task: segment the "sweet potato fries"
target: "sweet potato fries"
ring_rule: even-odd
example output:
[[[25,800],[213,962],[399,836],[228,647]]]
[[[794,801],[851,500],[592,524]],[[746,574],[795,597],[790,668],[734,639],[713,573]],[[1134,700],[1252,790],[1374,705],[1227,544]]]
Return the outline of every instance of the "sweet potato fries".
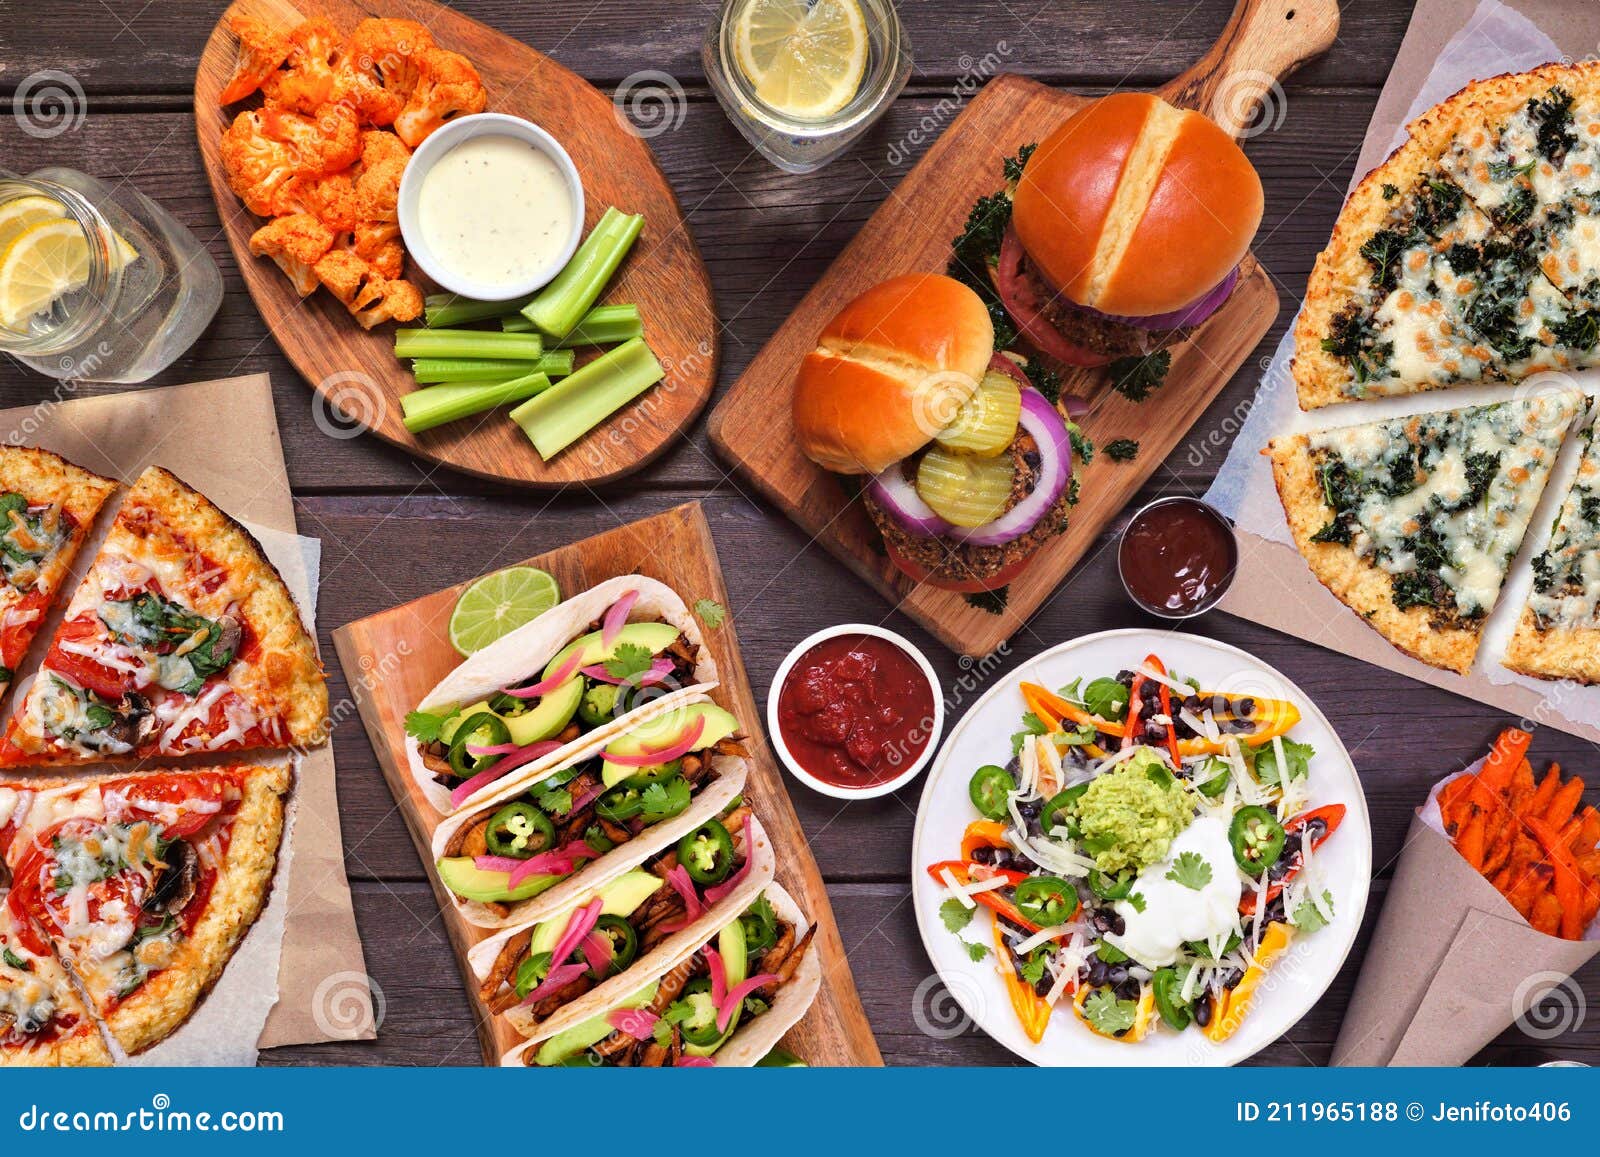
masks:
[[[1527,756],[1532,736],[1512,727],[1500,735],[1478,772],[1455,778],[1440,791],[1438,800],[1446,829],[1459,852],[1541,933],[1573,940],[1580,939],[1600,908],[1600,811],[1582,804],[1584,781],[1576,776],[1562,781],[1559,766],[1553,763],[1537,783]]]

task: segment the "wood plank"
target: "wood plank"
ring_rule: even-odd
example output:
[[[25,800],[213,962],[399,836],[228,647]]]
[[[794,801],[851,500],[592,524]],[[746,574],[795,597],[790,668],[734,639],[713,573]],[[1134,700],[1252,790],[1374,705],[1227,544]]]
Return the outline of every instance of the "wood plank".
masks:
[[[720,337],[708,274],[674,193],[643,137],[614,115],[610,100],[576,74],[521,43],[430,0],[387,0],[379,4],[340,0],[236,0],[217,25],[204,51],[194,85],[197,136],[208,180],[221,212],[224,229],[251,296],[284,353],[339,419],[360,425],[422,459],[494,481],[545,489],[610,482],[634,472],[667,450],[705,405],[716,382]],[[405,428],[400,400],[417,385],[393,352],[391,324],[363,330],[331,294],[318,290],[304,299],[274,264],[252,258],[249,240],[263,222],[245,209],[226,179],[220,152],[223,135],[247,105],[222,106],[219,99],[234,70],[240,44],[226,22],[236,14],[256,17],[287,31],[302,18],[324,18],[346,35],[366,16],[402,17],[426,25],[438,45],[468,58],[481,76],[491,111],[525,118],[548,130],[568,151],[583,183],[586,231],[612,206],[644,217],[643,230],[600,300],[636,304],[642,315],[649,347],[666,371],[664,379],[547,461],[535,452],[521,428],[497,414],[414,435]],[[407,276],[425,292],[438,289],[408,260]]]
[[[825,983],[808,1013],[784,1038],[817,1065],[869,1065],[881,1063],[847,967],[821,875],[764,741],[733,624],[725,623],[705,640],[720,673],[716,697],[733,711],[754,749],[747,788],[777,853],[779,882],[788,889],[817,928],[813,951],[819,952]],[[434,684],[460,663],[446,640],[446,624],[461,590],[454,586],[334,631],[333,641],[345,673],[377,671],[358,687],[355,701],[379,759],[383,774],[421,855],[427,856],[440,818],[426,800],[406,765],[402,718]],[[728,599],[709,526],[697,504],[685,504],[659,515],[525,560],[553,574],[569,594],[609,578],[634,573],[652,576],[685,593],[686,601],[705,596],[726,606]],[[493,933],[468,924],[450,903],[437,879],[432,879],[446,930],[460,959],[487,1064],[522,1040],[503,1018],[489,1016],[479,1000],[464,954]],[[400,653],[401,643],[407,646],[405,663],[390,671],[386,659]]]
[[[998,4],[990,0],[909,0],[898,5],[916,56],[916,84],[946,86],[969,74],[990,52],[1002,58],[1006,68],[1053,83],[1155,86],[1201,55],[1216,39],[1227,18],[1227,3],[1184,0],[1144,0],[1136,5],[1061,3]],[[8,32],[0,47],[0,93],[9,93],[44,62],[70,73],[88,93],[187,93],[217,7],[205,0],[163,0],[153,5],[118,3],[108,10],[96,0],[58,0],[48,21],[31,18],[23,0],[0,0],[0,19]],[[700,42],[714,10],[711,5],[637,5],[596,10],[591,0],[550,0],[533,6],[518,0],[458,0],[451,6],[535,47],[595,82],[609,88],[639,69],[661,69],[686,86],[703,82]],[[1412,5],[1388,0],[1348,0],[1342,5],[1347,28],[1335,50],[1307,70],[1305,82],[1381,86],[1408,24]],[[62,29],[71,29],[70,43],[63,44]]]
[[[726,328],[724,383],[740,373],[910,165],[888,161],[887,150],[937,110],[933,100],[901,101],[859,153],[827,170],[828,180],[789,177],[729,149],[733,130],[714,106],[694,106],[681,128],[652,141],[702,243]],[[419,494],[499,492],[503,490],[446,469],[428,471],[409,456],[370,436],[331,438],[335,427],[264,329],[226,242],[193,145],[193,120],[187,113],[92,114],[72,135],[43,140],[15,132],[6,138],[7,165],[25,173],[69,154],[85,170],[113,180],[128,179],[206,240],[224,275],[225,296],[217,319],[189,353],[154,382],[161,385],[259,371],[271,375],[290,480],[297,490],[379,490]],[[1298,298],[1314,257],[1330,231],[1374,95],[1341,91],[1298,95],[1281,127],[1245,143],[1268,188],[1266,213],[1256,252],[1286,301]],[[1193,487],[1220,462],[1214,434],[1226,444],[1238,427],[1237,409],[1252,396],[1258,371],[1253,361],[1243,366],[1160,475]],[[635,492],[712,486],[725,472],[698,422],[677,445],[635,477],[601,492],[613,504]],[[47,380],[6,358],[0,361],[0,406],[33,404],[54,388]],[[1257,355],[1264,353],[1289,322],[1287,308]],[[74,394],[118,388],[76,385]]]
[[[756,489],[869,583],[950,647],[973,657],[987,655],[1019,629],[1090,547],[1101,530],[1182,438],[1271,326],[1277,311],[1277,292],[1252,258],[1245,258],[1237,285],[1225,305],[1188,340],[1173,348],[1170,370],[1157,398],[1142,406],[1112,391],[1105,371],[1066,367],[1061,391],[1087,399],[1089,410],[1078,422],[1098,442],[1135,436],[1144,450],[1132,464],[1103,458],[1074,472],[1082,492],[1066,530],[1043,545],[1023,572],[1010,583],[998,614],[959,594],[910,580],[884,555],[880,535],[854,490],[807,458],[800,448],[791,412],[792,385],[803,361],[840,305],[898,273],[944,271],[951,257],[950,242],[970,213],[976,191],[997,188],[1004,159],[1047,135],[1088,102],[1012,74],[993,80],[955,119],[819,280],[714,410],[709,427],[712,442]],[[1280,0],[1240,0],[1219,42],[1201,62],[1160,90],[1163,98],[1207,113],[1240,135],[1270,96],[1266,88],[1332,43],[1339,23],[1337,6]]]

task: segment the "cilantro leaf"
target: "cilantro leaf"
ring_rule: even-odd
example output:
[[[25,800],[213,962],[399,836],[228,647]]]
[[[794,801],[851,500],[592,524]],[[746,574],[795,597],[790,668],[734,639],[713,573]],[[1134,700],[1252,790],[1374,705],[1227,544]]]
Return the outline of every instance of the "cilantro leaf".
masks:
[[[415,738],[422,744],[431,743],[439,739],[440,730],[448,717],[420,711],[412,711],[407,714],[404,721],[404,727],[407,734]]]
[[[671,1045],[673,1026],[664,1017],[657,1019],[652,1028],[652,1036],[654,1041],[658,1046],[667,1047]]]
[[[1115,462],[1124,463],[1133,461],[1139,453],[1140,445],[1138,441],[1127,438],[1120,438],[1112,441],[1105,446],[1106,456]]]
[[[643,809],[641,814],[647,823],[654,823],[680,814],[687,809],[691,801],[691,793],[688,784],[678,775],[668,779],[650,784],[643,792],[641,798]]]
[[[1209,863],[1195,851],[1185,851],[1177,857],[1165,878],[1192,890],[1199,891],[1212,881],[1212,869]]]
[[[565,817],[572,810],[573,800],[570,790],[563,788],[554,788],[537,793],[535,802],[539,809],[556,818]]]
[[[1142,893],[1136,892],[1132,892],[1127,898],[1130,905],[1137,913],[1143,913],[1146,909],[1146,900]]]
[[[953,933],[959,933],[970,923],[975,913],[975,909],[966,908],[956,897],[950,897],[942,903],[939,910],[941,918],[947,930]]]
[[[1131,1030],[1137,1020],[1137,1006],[1133,1000],[1119,1000],[1109,989],[1097,989],[1089,995],[1084,1004],[1084,1016],[1095,1029],[1105,1035],[1114,1035]]]
[[[1164,383],[1171,366],[1171,355],[1169,350],[1160,350],[1149,355],[1120,358],[1110,363],[1109,371],[1113,388],[1133,402],[1142,402]]]
[[[1067,428],[1072,452],[1078,463],[1082,465],[1086,465],[1093,461],[1096,449],[1095,445],[1076,423],[1068,421]]]
[[[1036,985],[1045,975],[1047,949],[1040,948],[1031,953],[1021,966],[1019,972],[1021,979],[1029,985]]]
[[[974,962],[980,962],[987,958],[989,951],[988,946],[980,942],[964,942],[970,959]]]
[[[654,657],[648,649],[637,644],[624,643],[617,647],[611,658],[606,660],[604,665],[608,675],[621,680],[629,680],[650,670]]]
[[[1312,897],[1309,895],[1296,906],[1291,916],[1291,923],[1298,929],[1305,932],[1315,932],[1326,926],[1328,921]],[[1333,913],[1333,898],[1330,891],[1324,891],[1323,900],[1329,912]]]
[[[714,600],[707,598],[701,598],[694,603],[693,612],[705,626],[711,629],[718,629],[723,623],[726,616],[726,608]]]
[[[1041,719],[1033,712],[1027,712],[1022,717],[1023,730],[1013,733],[1011,740],[1013,755],[1019,754],[1026,740],[1031,736],[1042,736],[1048,734],[1048,729]]]
[[[1279,785],[1290,779],[1305,779],[1309,773],[1309,761],[1316,753],[1311,745],[1284,738],[1282,742],[1286,768],[1279,767],[1275,743],[1267,743],[1256,749],[1254,770],[1257,780],[1265,785]]]

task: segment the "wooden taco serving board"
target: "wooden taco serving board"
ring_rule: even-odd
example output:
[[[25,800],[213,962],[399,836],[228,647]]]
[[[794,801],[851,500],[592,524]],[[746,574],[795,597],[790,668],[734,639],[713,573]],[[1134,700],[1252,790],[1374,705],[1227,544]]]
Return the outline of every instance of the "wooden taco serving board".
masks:
[[[468,924],[448,901],[432,868],[431,840],[439,819],[411,777],[404,751],[403,717],[461,659],[447,641],[447,622],[464,583],[343,627],[333,633],[335,646],[385,777],[425,864],[478,1021],[477,1029],[486,1063],[491,1064],[522,1039],[502,1017],[491,1016],[477,999],[477,986],[465,958],[470,947],[494,933]],[[818,927],[815,943],[823,967],[824,983],[809,1013],[784,1038],[785,1046],[813,1066],[880,1065],[882,1060],[858,996],[823,882],[762,731],[759,713],[745,673],[731,613],[721,627],[704,631],[722,680],[713,697],[735,713],[749,738],[752,759],[746,791],[775,848],[779,880]],[[726,606],[728,598],[710,529],[698,503],[692,503],[525,561],[552,574],[569,596],[619,574],[641,573],[668,583],[690,604],[707,597]]]
[[[1091,410],[1079,423],[1098,446],[1125,436],[1140,442],[1134,463],[1113,463],[1101,455],[1077,473],[1081,494],[1067,531],[1047,545],[1011,587],[1001,614],[974,607],[963,595],[911,583],[884,557],[874,524],[837,478],[809,461],[798,449],[791,414],[791,383],[823,327],[843,304],[878,282],[907,272],[945,270],[952,247],[976,199],[1002,185],[1002,161],[1042,138],[1088,101],[1012,74],[991,81],[971,102],[860,231],[760,353],[711,416],[712,442],[763,494],[849,567],[954,650],[979,657],[996,649],[1040,606],[1121,508],[1170,452],[1268,330],[1277,314],[1278,297],[1265,271],[1248,255],[1232,298],[1189,341],[1175,348],[1168,381],[1150,399],[1136,405],[1111,389],[1104,370],[1074,370],[1063,375],[1063,392],[1087,398]],[[1275,115],[1277,79],[1330,46],[1338,28],[1335,0],[1241,0],[1217,45],[1194,67],[1158,91],[1174,105],[1202,110],[1238,136],[1260,115]]]
[[[429,0],[237,0],[214,29],[201,57],[194,88],[196,127],[201,156],[236,263],[263,319],[287,357],[332,409],[417,456],[483,478],[542,488],[610,481],[638,469],[663,452],[708,401],[717,376],[719,328],[709,279],[680,207],[646,142],[633,132],[607,96],[537,50]],[[667,371],[666,379],[547,464],[502,409],[414,436],[403,427],[399,397],[417,387],[393,352],[393,324],[364,332],[339,302],[322,289],[302,300],[275,264],[249,254],[248,238],[265,222],[251,214],[228,186],[219,160],[220,139],[235,114],[254,100],[223,108],[216,99],[233,71],[237,46],[225,16],[245,12],[288,28],[308,16],[324,16],[346,34],[367,16],[402,17],[423,23],[441,46],[470,58],[488,90],[488,110],[523,117],[550,131],[567,148],[584,182],[587,229],[610,206],[645,216],[644,231],[602,300],[639,305],[647,340]],[[430,292],[434,286],[409,262],[407,276]]]

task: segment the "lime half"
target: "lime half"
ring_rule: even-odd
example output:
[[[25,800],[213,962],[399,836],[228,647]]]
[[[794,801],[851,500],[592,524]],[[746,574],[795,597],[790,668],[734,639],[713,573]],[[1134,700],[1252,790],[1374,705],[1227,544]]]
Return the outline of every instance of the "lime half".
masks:
[[[551,575],[540,569],[516,565],[473,581],[462,593],[453,609],[448,628],[451,644],[464,656],[473,654],[554,607],[561,601],[559,586]]]

